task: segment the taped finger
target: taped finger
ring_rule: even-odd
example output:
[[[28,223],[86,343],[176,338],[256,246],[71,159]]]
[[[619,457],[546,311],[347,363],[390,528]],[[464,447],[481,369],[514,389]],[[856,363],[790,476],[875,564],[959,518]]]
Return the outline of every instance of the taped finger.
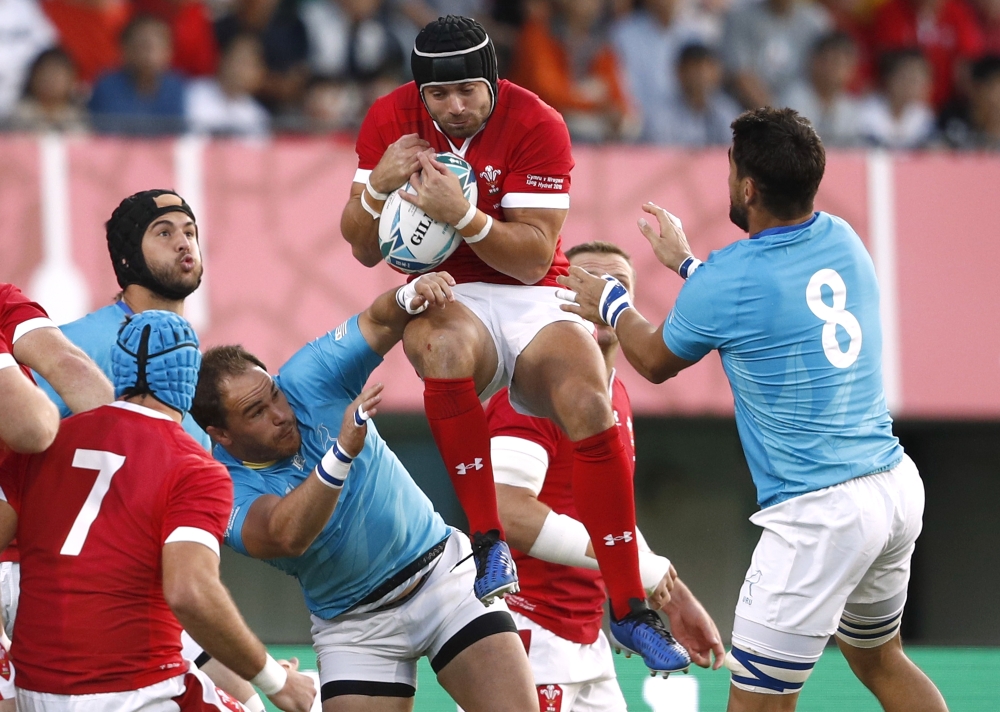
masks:
[[[363,427],[367,422],[370,418],[370,416],[364,409],[360,404],[354,414],[354,419],[356,427]]]
[[[567,289],[560,289],[562,288],[556,290],[555,295],[560,300],[571,303],[578,303],[577,298],[577,292]]]

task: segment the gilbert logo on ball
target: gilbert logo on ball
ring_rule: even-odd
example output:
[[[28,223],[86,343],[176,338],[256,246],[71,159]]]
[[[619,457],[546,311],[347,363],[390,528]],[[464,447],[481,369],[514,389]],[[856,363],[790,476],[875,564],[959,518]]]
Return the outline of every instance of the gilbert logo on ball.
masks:
[[[401,199],[394,190],[384,204],[379,225],[379,241],[382,258],[393,268],[404,273],[415,274],[430,271],[446,260],[462,242],[462,237],[452,226],[432,219],[421,209]],[[469,163],[452,153],[438,153],[435,158],[457,176],[465,197],[475,206],[478,194],[475,172]],[[416,192],[408,182],[402,189],[412,194]]]

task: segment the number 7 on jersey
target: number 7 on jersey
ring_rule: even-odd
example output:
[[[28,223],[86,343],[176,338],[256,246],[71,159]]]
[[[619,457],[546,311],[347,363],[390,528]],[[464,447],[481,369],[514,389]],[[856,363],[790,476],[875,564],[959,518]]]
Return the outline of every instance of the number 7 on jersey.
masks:
[[[110,487],[112,478],[125,462],[126,457],[109,452],[83,449],[76,449],[72,465],[74,468],[99,471],[97,477],[91,490],[74,522],[60,551],[60,555],[75,556],[80,554],[90,529],[99,512],[101,504]]]

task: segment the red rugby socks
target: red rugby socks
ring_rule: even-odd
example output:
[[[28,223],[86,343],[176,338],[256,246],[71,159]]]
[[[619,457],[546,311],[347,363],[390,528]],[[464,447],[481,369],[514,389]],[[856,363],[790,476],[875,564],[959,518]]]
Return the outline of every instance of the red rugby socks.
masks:
[[[639,572],[633,488],[630,474],[631,466],[620,438],[617,425],[607,430],[575,443],[574,461],[572,481],[574,501],[579,517],[590,535],[598,563],[608,590],[614,616],[618,620],[630,613],[629,598],[646,599]]]
[[[490,438],[488,424],[472,378],[454,379],[424,378],[424,401],[426,414],[432,433],[449,474],[454,489],[468,520],[470,533],[484,533],[492,529],[498,530],[503,539],[503,530],[497,510],[496,495],[490,456]]]

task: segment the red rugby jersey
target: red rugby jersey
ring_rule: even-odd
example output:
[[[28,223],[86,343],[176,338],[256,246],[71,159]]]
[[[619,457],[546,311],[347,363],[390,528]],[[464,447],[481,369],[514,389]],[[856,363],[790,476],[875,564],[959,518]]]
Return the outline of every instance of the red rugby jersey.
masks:
[[[21,552],[21,593],[16,636],[12,651],[19,687],[39,692],[74,695],[135,690],[184,673],[180,641],[181,627],[163,598],[161,556],[166,541],[193,541],[191,528],[205,532],[221,543],[233,500],[231,481],[226,471],[174,421],[148,408],[120,402],[64,419],[54,444],[42,454],[9,456],[0,467],[0,486],[19,515],[18,530]]]
[[[0,283],[0,368],[19,365],[23,373],[32,380],[31,370],[25,366],[16,363],[13,356],[13,344],[25,334],[37,328],[55,326],[41,306],[27,298],[14,284]],[[0,562],[19,561],[18,549],[15,539],[0,555]],[[2,441],[0,441],[0,464],[9,451]]]
[[[598,638],[606,595],[603,579],[598,571],[546,562],[514,549],[521,592],[504,598],[509,607],[566,640],[582,644],[593,644]],[[541,445],[548,455],[548,468],[538,499],[557,513],[579,520],[572,493],[573,443],[551,420],[518,414],[509,403],[508,390],[504,388],[489,402],[487,413],[491,435],[520,438]],[[616,376],[612,381],[612,403],[615,420],[634,471],[634,441],[631,404],[624,385]]]
[[[497,105],[483,129],[469,139],[453,141],[440,130],[427,111],[412,81],[376,101],[367,113],[355,145],[360,163],[354,180],[363,184],[390,144],[407,134],[416,133],[429,142],[437,152],[453,152],[468,161],[475,170],[478,187],[478,208],[495,219],[504,220],[504,208],[569,208],[570,171],[574,165],[568,131],[561,115],[532,93],[504,79],[498,85]],[[464,242],[439,268],[452,274],[458,283],[473,282],[519,285],[523,283],[488,266]],[[549,272],[536,285],[556,287],[555,277],[568,273],[568,262],[562,252],[560,237]]]

